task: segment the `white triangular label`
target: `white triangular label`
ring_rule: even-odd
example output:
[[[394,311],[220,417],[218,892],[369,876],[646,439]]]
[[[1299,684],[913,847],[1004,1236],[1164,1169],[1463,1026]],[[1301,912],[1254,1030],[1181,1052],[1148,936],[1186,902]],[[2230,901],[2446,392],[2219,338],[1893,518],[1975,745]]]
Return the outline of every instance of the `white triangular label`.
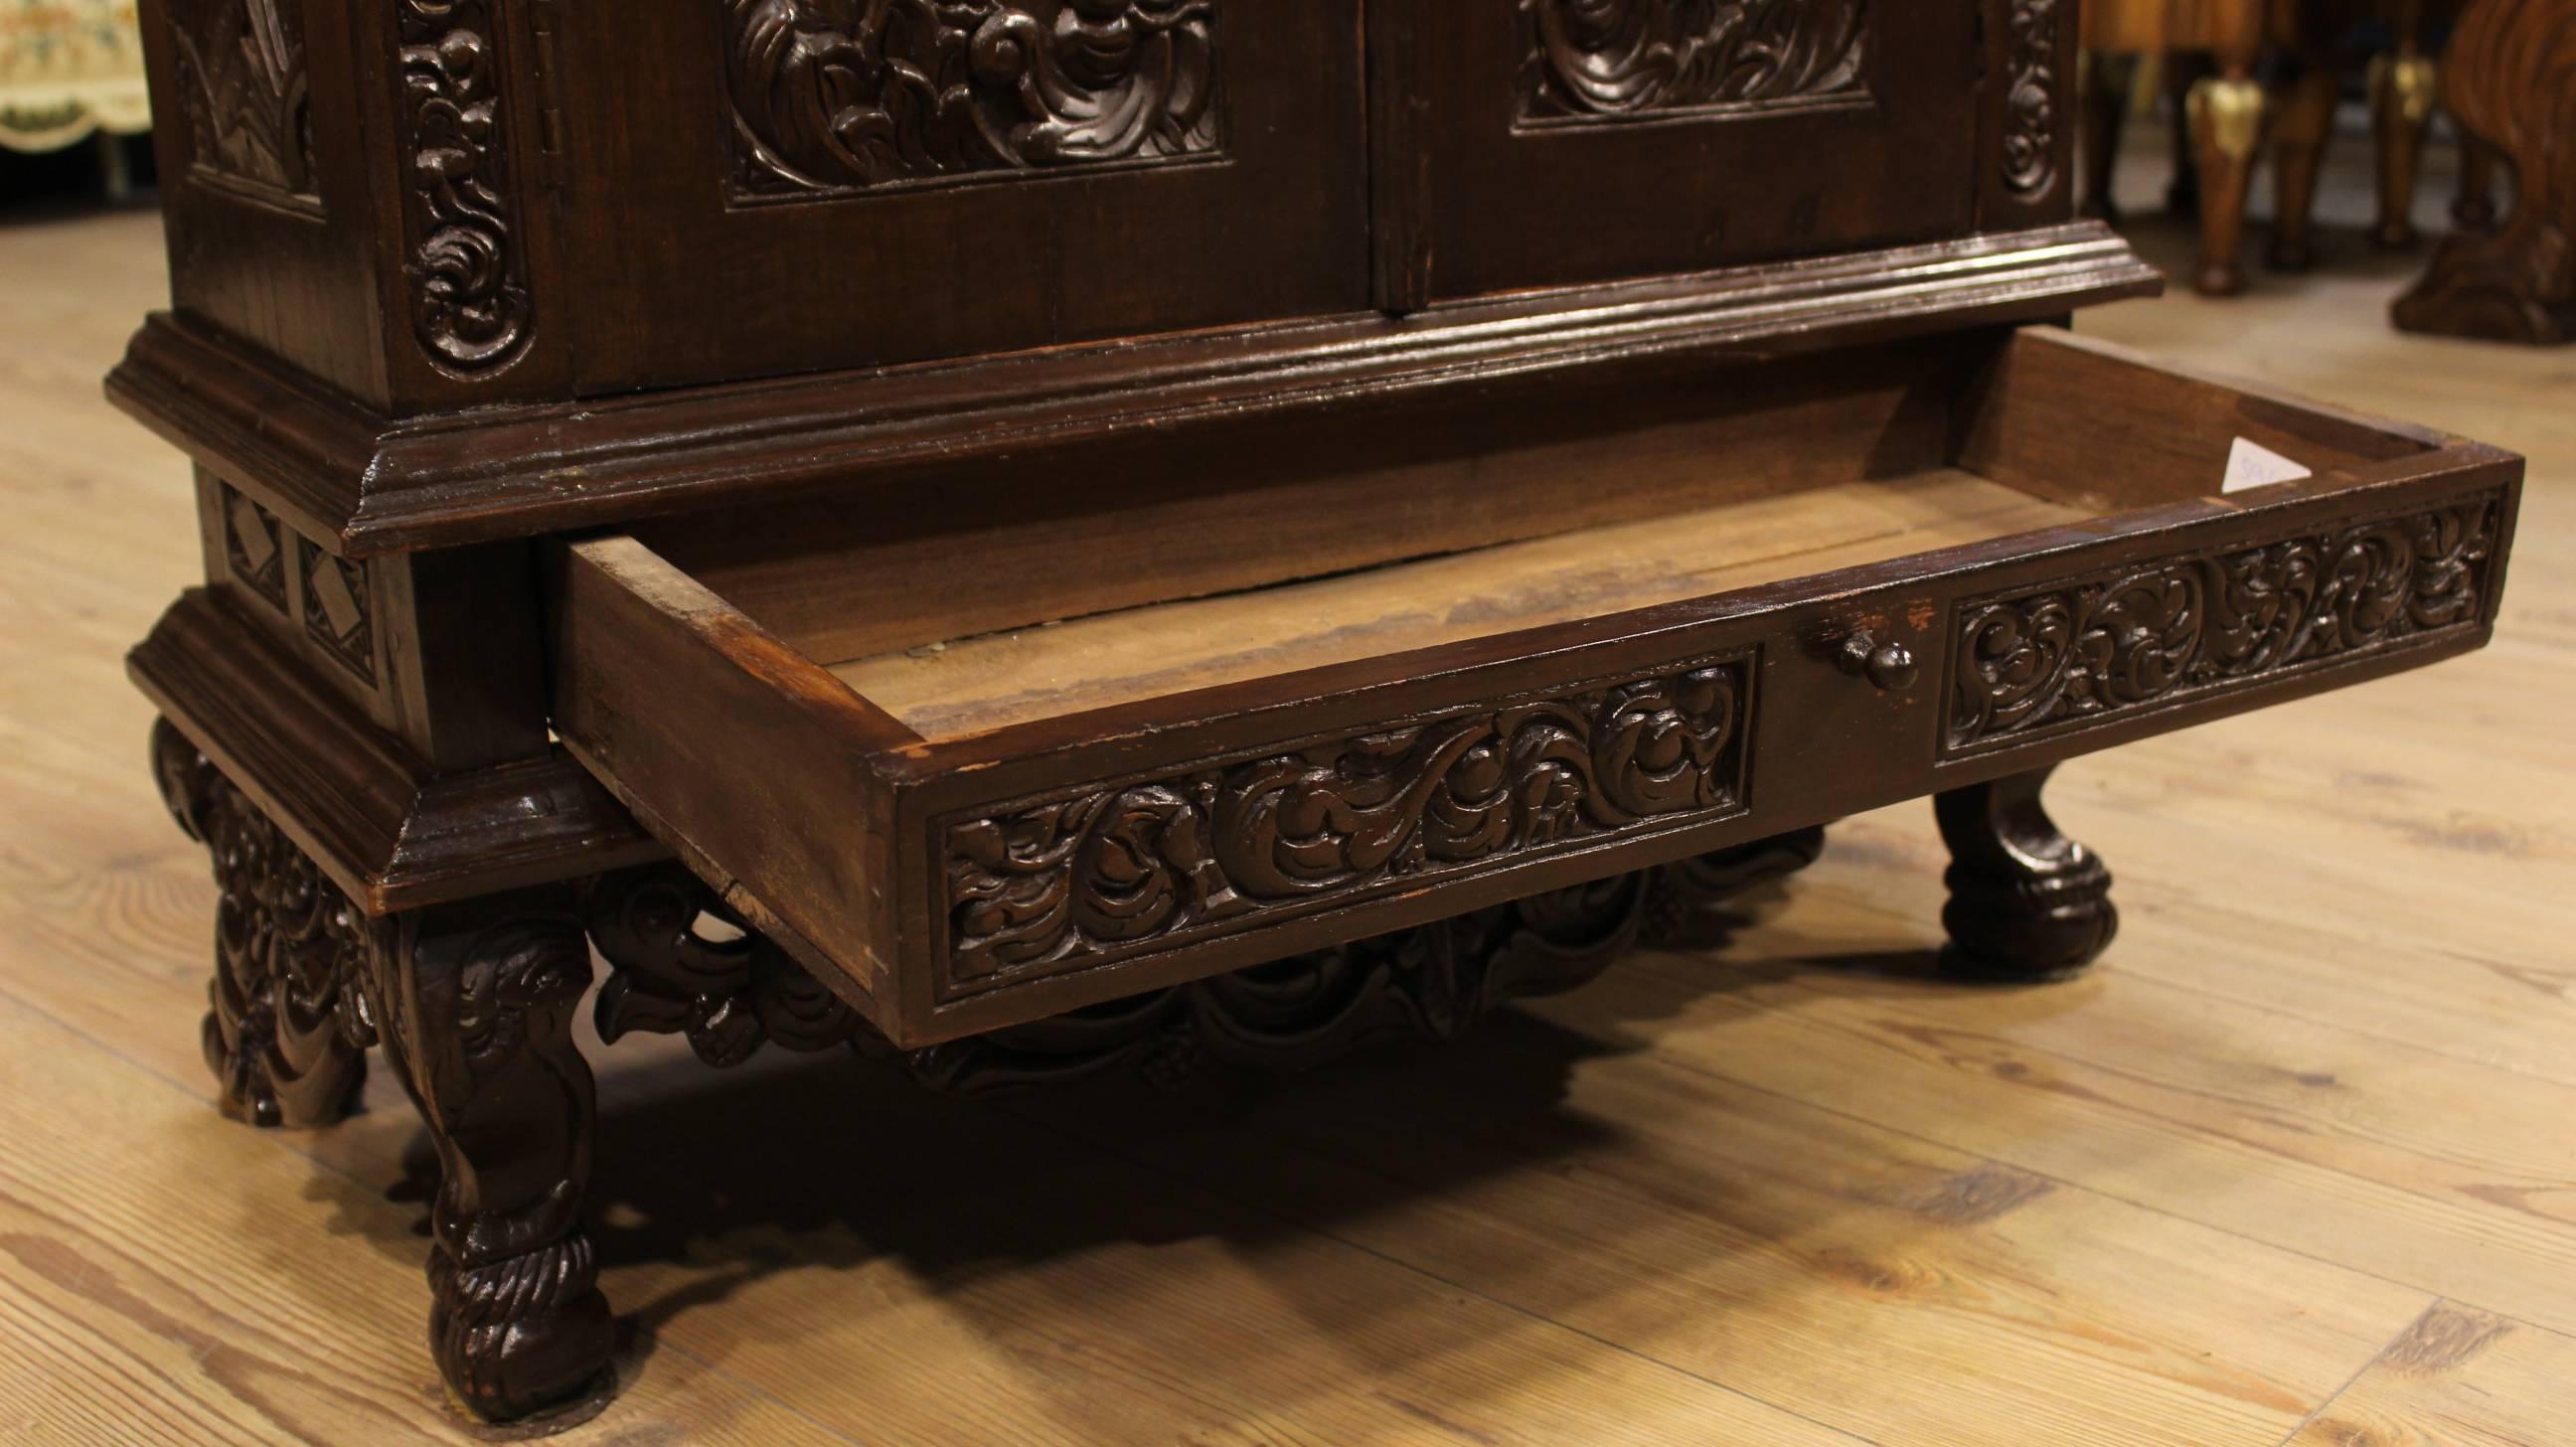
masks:
[[[2233,439],[2225,471],[2222,493],[2227,494],[2313,477],[2313,471],[2278,453],[2240,436]]]

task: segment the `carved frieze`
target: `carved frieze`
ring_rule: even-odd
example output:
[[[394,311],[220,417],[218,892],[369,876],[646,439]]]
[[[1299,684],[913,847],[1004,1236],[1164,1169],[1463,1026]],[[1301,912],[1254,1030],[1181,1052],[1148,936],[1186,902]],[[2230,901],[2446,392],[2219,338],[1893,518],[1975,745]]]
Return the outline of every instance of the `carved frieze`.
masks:
[[[1516,90],[1522,122],[1612,118],[1691,110],[1757,108],[1865,95],[1870,0],[1518,0],[1521,65]]]
[[[2059,100],[2057,0],[2012,0],[2009,15],[2010,39],[2000,165],[2005,186],[2017,197],[2034,201],[2050,192],[2057,181],[2056,146]]]
[[[296,209],[319,212],[300,0],[169,0],[168,15],[179,102],[190,141],[191,174],[201,181]]]
[[[1954,616],[1953,697],[1945,740],[1951,752],[2054,732],[2473,626],[2481,616],[2499,502],[2483,496],[2448,506],[2228,551],[2160,561],[2121,571],[1962,604]]]
[[[301,552],[302,610],[306,633],[322,651],[372,687],[377,677],[372,619],[373,604],[368,564],[327,554],[310,540],[296,539]]]
[[[1273,747],[1174,771],[1157,779],[1069,791],[944,823],[934,843],[942,863],[949,986],[961,993],[1278,916],[1308,912],[1687,820],[1727,815],[1743,808],[1744,726],[1750,703],[1750,660],[1740,655],[1672,670]]]
[[[406,263],[416,338],[443,370],[462,375],[484,374],[516,358],[527,340],[533,319],[519,206],[511,187],[497,16],[491,0],[398,0],[400,99],[397,112],[410,174],[406,202],[409,248]]]
[[[1144,163],[1209,157],[1221,151],[1215,0],[896,0],[857,5],[834,0],[723,0],[723,49],[735,140],[731,184],[737,199],[773,199],[846,193],[896,185],[1114,163]]]

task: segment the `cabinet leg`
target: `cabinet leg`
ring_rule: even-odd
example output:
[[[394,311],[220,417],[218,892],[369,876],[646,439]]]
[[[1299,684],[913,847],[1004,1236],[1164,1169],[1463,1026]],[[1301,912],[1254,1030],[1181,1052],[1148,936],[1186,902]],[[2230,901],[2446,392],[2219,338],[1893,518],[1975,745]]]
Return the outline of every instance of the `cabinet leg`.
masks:
[[[337,1123],[355,1106],[365,1081],[365,1049],[374,1036],[359,990],[365,950],[365,923],[337,887],[175,727],[158,719],[150,737],[154,772],[166,804],[185,833],[208,846],[218,887],[209,1011],[202,1024],[202,1044],[226,1113],[260,1126],[319,1127]]]
[[[2378,165],[2379,219],[2372,238],[2380,246],[2394,249],[2414,246],[2419,238],[2411,219],[2422,146],[2437,94],[2436,62],[2409,47],[2373,58],[2369,74],[2369,92]]]
[[[2275,271],[2306,271],[2316,264],[2311,222],[2320,164],[2331,133],[2337,97],[2336,69],[2325,56],[2307,57],[2298,78],[2290,84],[2276,122],[2273,151],[2276,187],[2276,221],[2266,263]]]
[[[2042,980],[2073,974],[2097,958],[2116,934],[2117,913],[2109,898],[2111,875],[2093,851],[2061,834],[2040,805],[2040,792],[2051,770],[2043,769],[1937,795],[1936,818],[1953,860],[1945,878],[1951,895],[1943,920],[1953,943],[1943,962],[1952,973],[1991,979]]]
[[[2195,289],[2205,295],[2232,295],[2244,289],[2241,261],[2244,216],[2254,161],[2262,132],[2265,108],[2264,94],[2243,65],[2231,64],[2221,75],[2196,82],[2186,97],[2186,109],[2199,179],[2201,254]]]
[[[2134,56],[2101,51],[2084,51],[2080,57],[2079,80],[2083,182],[2078,214],[2116,224],[2120,219],[2113,192],[2117,160],[2136,63]]]
[[[477,1415],[494,1421],[593,1408],[606,1397],[613,1328],[581,1217],[595,1131],[593,1080],[571,1037],[572,1015],[590,980],[590,957],[573,890],[558,887],[419,911],[380,923],[373,958],[382,1040],[430,1131],[442,1169],[432,1217],[430,1338],[435,1359],[452,1393]]]

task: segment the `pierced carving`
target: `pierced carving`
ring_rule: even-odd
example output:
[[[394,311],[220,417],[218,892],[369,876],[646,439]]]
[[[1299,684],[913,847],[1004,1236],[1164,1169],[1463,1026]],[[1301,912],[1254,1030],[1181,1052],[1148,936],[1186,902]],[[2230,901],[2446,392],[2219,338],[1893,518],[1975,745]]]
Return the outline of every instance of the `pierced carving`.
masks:
[[[267,508],[226,484],[221,489],[222,523],[229,566],[236,579],[284,613],[287,609],[286,558],[285,538],[289,536],[278,519]]]
[[[524,251],[510,186],[502,101],[503,73],[491,0],[399,0],[400,74],[404,93],[399,115],[413,176],[406,207],[412,237],[406,272],[412,288],[414,334],[442,368],[460,374],[486,373],[517,356],[533,324]]]
[[[589,935],[613,969],[595,1005],[595,1019],[601,1038],[610,1044],[632,1031],[685,1035],[702,1061],[722,1068],[739,1063],[770,1042],[795,1051],[821,1050],[848,1041],[860,1023],[849,1007],[765,937],[758,935],[683,865],[664,863],[604,876],[592,888],[587,908]]]
[[[1453,1039],[1505,1000],[1564,992],[1589,982],[1634,944],[1712,944],[1733,920],[1728,904],[1813,862],[1823,833],[1811,828],[1651,870],[1623,874],[1446,920],[916,1051],[897,1052],[847,1007],[780,1009],[780,1001],[831,998],[773,946],[729,923],[710,931],[707,920],[732,920],[711,889],[678,865],[655,866],[603,879],[589,908],[594,941],[614,970],[598,1005],[602,1034],[611,1040],[631,1029],[686,1034],[709,1064],[737,1065],[766,1043],[806,1052],[844,1043],[891,1061],[928,1088],[971,1095],[992,1094],[1126,1067],[1167,1088],[1208,1067],[1276,1072],[1303,1071],[1380,1041],[1408,1035]]]
[[[218,1080],[226,1110],[260,1126],[310,1127],[336,1123],[354,1106],[364,1083],[366,1050],[378,1033],[361,986],[367,951],[366,923],[347,899],[290,840],[166,720],[156,720],[151,741],[155,777],[171,815],[189,837],[208,845],[218,886],[211,1008],[203,1023],[204,1056]]]
[[[1954,617],[1954,699],[1946,740],[1951,751],[2081,725],[2104,716],[2138,710],[2471,626],[2480,618],[2498,500],[2484,496],[2434,510],[2359,524],[2325,536],[2295,537],[2239,550],[2147,564],[2134,570],[1963,604]]]
[[[1519,0],[1521,68],[1517,88],[1520,118],[1525,122],[1630,116],[1697,110],[1760,108],[1866,94],[1868,0]]]
[[[1752,680],[1742,657],[1572,692],[1525,697],[1481,709],[1278,746],[1257,756],[1183,769],[1163,779],[1059,795],[948,823],[935,843],[944,862],[950,988],[961,994],[1074,962],[1089,963],[1249,919],[1306,911],[1569,847],[1654,822],[1719,816],[1742,808],[1743,720]]]
[[[326,554],[316,543],[298,536],[303,584],[302,608],[306,633],[331,657],[372,688],[377,677],[372,620],[371,574],[367,563]]]
[[[191,170],[196,179],[297,209],[319,213],[300,0],[171,0],[168,11],[179,100],[191,143]]]
[[[2053,190],[2057,180],[2056,147],[2058,20],[2056,0],[2013,0],[2009,13],[2010,45],[2001,163],[2006,188],[2025,199],[2035,199]]]
[[[812,196],[992,174],[1208,157],[1221,150],[1215,55],[1215,0],[888,0],[858,6],[843,0],[723,0],[725,58],[736,140],[732,184],[740,199]]]

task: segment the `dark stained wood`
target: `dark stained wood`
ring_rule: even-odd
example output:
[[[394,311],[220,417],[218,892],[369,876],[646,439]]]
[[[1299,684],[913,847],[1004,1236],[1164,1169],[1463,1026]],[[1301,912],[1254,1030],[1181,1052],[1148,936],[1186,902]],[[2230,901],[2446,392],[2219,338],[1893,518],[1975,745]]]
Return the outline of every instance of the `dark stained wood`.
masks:
[[[1957,852],[1952,931],[1982,969],[2026,976],[2069,968],[2108,940],[2107,880],[2038,811],[2037,780],[2059,759],[2474,649],[2491,629],[2520,491],[2516,457],[2020,328],[2160,284],[2105,228],[2069,222],[2071,0],[1516,0],[1464,21],[1430,0],[1025,0],[861,7],[815,0],[160,1],[148,10],[175,284],[107,383],[112,397],[192,457],[207,588],[183,595],[129,662],[163,716],[151,756],[174,816],[211,850],[223,899],[205,1050],[228,1108],[257,1123],[327,1124],[380,1044],[437,1150],[429,1345],[451,1395],[475,1416],[545,1431],[601,1406],[614,1330],[582,1219],[594,1130],[590,1077],[568,1028],[594,939],[614,964],[601,1030],[682,1032],[709,1061],[851,1040],[961,1089],[1132,1062],[1166,1076],[1193,1056],[1290,1065],[1403,1027],[1446,1037],[1496,1001],[1579,984],[1633,940],[1706,934],[1728,892],[1811,859],[1826,820],[1937,793]],[[1047,674],[1000,681],[1007,708],[909,719],[849,686],[885,654],[1075,615],[1181,629],[1223,604],[1243,635],[1118,674],[1063,628]],[[2308,481],[2215,496],[2238,437],[2309,465]],[[1329,591],[1353,602],[1322,646],[1297,611]],[[1669,533],[1665,572],[1618,528]],[[1390,596],[1420,624],[1371,636]]]
[[[362,909],[370,914],[459,899],[528,883],[578,877],[661,853],[593,779],[560,751],[447,775],[435,774],[391,736],[371,723],[214,594],[191,590],[128,657],[128,673],[163,713]]]
[[[2445,102],[2482,155],[2500,154],[2510,161],[2514,181],[2511,208],[2500,222],[2466,226],[2439,246],[2424,276],[2392,306],[2394,321],[2401,329],[2533,344],[2562,344],[2576,339],[2576,5],[2564,0],[2473,0],[2452,36],[2442,71]],[[2469,205],[2463,219],[2480,214]]]
[[[1704,358],[1749,363],[1979,324],[2045,320],[2080,305],[2154,292],[2162,280],[2105,227],[2086,224],[1441,309],[1415,318],[1341,317],[1005,357],[656,393],[600,402],[474,411],[401,424],[377,418],[185,317],[153,319],[108,381],[110,396],[167,438],[349,556],[480,541],[811,492],[863,498],[937,470],[996,461],[1041,462],[1096,442],[1181,435],[1220,440],[1234,424],[1271,416],[1304,422],[1441,396],[1486,399],[1502,411],[1565,376],[1650,376],[1666,364]]]

